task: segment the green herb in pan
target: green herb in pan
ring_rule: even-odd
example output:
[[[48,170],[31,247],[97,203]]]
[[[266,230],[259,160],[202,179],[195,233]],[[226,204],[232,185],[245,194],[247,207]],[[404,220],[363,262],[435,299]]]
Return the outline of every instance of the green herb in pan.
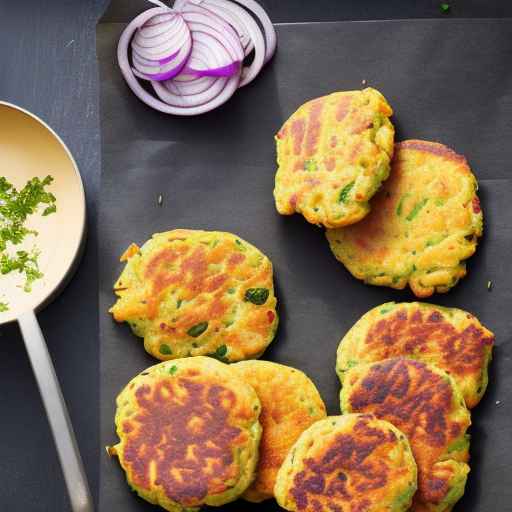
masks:
[[[41,278],[43,274],[39,271],[38,262],[38,252],[36,247],[29,251],[25,250],[14,250],[15,246],[20,245],[30,235],[37,236],[37,232],[26,227],[28,216],[39,213],[44,217],[56,212],[56,197],[46,189],[54,181],[50,175],[42,179],[35,177],[28,181],[22,189],[18,190],[4,177],[0,177],[0,274],[5,275],[15,271],[25,276],[24,290],[30,293],[33,281]]]

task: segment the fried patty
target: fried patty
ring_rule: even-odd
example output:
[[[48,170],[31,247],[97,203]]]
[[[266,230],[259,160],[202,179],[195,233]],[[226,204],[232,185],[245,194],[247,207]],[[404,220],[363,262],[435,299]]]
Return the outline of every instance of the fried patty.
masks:
[[[308,222],[332,228],[349,225],[362,219],[370,210],[369,201],[389,174],[390,160],[393,153],[394,129],[389,119],[393,111],[380,92],[371,88],[358,91],[338,92],[309,101],[300,107],[284,124],[276,136],[278,169],[276,173],[274,195],[277,209],[280,214],[290,215],[296,212],[301,213]]]
[[[193,357],[160,363],[144,371],[131,380],[117,398],[116,427],[120,442],[110,449],[110,453],[117,456],[130,486],[144,499],[171,512],[196,510],[203,504],[218,506],[234,500],[243,493],[253,479],[257,461],[261,427],[258,419],[261,408],[259,400],[253,388],[240,379],[227,365],[208,357]]]
[[[358,365],[346,372],[341,393],[341,408],[344,413],[370,413],[395,425],[408,437],[418,468],[418,489],[413,501],[412,511],[446,512],[463,496],[469,465],[469,437],[466,433],[471,421],[461,393],[452,377],[444,371],[433,365],[405,358],[394,358],[376,363]]]
[[[143,338],[145,350],[161,361],[189,356],[208,355],[229,362],[259,357],[274,337],[278,323],[274,293],[272,265],[269,259],[255,247],[231,233],[177,229],[172,231],[156,234],[140,248],[133,243],[121,259],[127,261],[125,268],[113,288],[119,298],[110,311],[117,322],[128,322],[133,332]]]
[[[302,434],[290,451],[278,473],[275,492],[279,505],[289,511],[307,512],[401,512],[408,509],[417,486],[417,474],[416,465],[406,436],[394,426],[369,414],[352,414],[330,417],[315,423]]]
[[[259,452],[259,459],[256,479],[243,496],[248,501],[259,502],[274,496],[273,491],[278,470],[282,464],[289,450],[303,431],[316,421],[325,418],[326,414],[325,406],[313,382],[302,372],[293,368],[272,362],[257,360],[239,362],[231,366],[242,379],[254,388],[261,402],[262,409],[260,419],[263,429]]]
[[[477,182],[464,157],[441,144],[417,140],[409,140],[396,145],[391,174],[372,202],[372,213],[357,224],[342,229],[328,230],[327,236],[331,249],[338,260],[357,278],[367,283],[401,289],[409,285],[416,297],[427,297],[436,292],[446,292],[466,275],[466,260],[475,252],[478,238],[482,235],[483,217],[477,192]]]
[[[494,334],[484,327],[475,316],[456,308],[447,308],[425,303],[400,303],[390,302],[376,307],[367,313],[352,327],[341,341],[338,348],[336,370],[342,384],[346,373],[352,367],[361,363],[369,363],[401,356],[433,364],[451,374],[463,395],[468,409],[476,406],[485,392],[488,381],[488,366],[491,359],[494,340]]]

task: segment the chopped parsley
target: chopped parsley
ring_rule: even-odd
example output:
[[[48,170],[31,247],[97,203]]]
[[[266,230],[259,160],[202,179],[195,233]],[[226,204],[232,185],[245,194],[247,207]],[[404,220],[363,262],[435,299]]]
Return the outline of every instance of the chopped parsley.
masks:
[[[188,329],[187,334],[192,337],[197,337],[204,333],[208,328],[208,322],[201,322],[197,324]]]
[[[448,13],[450,10],[450,4],[446,3],[441,3],[439,6],[440,11],[444,14]]]
[[[25,274],[25,283],[23,288],[25,292],[31,292],[33,282],[44,276],[39,270],[37,260],[39,253],[37,250],[33,249],[30,253],[22,250],[16,251],[15,256],[10,256],[4,252],[0,256],[0,274],[5,275],[14,271]]]
[[[229,363],[229,359],[226,356],[228,350],[227,346],[224,344],[220,346],[214,352],[207,354],[208,356],[216,359],[222,362]]]
[[[3,302],[0,302],[0,312],[4,312],[8,311],[9,307],[7,303]]]
[[[13,246],[19,245],[30,235],[37,236],[37,231],[29,229],[25,226],[28,216],[39,212],[44,217],[56,212],[56,197],[45,189],[53,182],[53,177],[47,176],[43,179],[35,177],[28,181],[22,189],[18,190],[4,177],[0,177],[0,274],[5,275],[15,271],[25,276],[25,282],[23,289],[27,292],[31,291],[33,282],[40,278],[44,275],[39,271],[38,262],[39,251],[35,247],[30,250],[13,250]],[[2,308],[7,308],[6,304],[2,302]]]
[[[161,344],[159,348],[159,352],[164,355],[172,355],[172,351],[169,345],[165,344]]]
[[[269,290],[266,288],[248,288],[244,296],[244,300],[252,303],[256,305],[263,305],[267,300],[269,296]]]

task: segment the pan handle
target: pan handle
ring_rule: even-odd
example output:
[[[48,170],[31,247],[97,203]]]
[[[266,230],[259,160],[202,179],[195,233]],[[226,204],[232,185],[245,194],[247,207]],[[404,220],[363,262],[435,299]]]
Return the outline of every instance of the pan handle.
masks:
[[[52,431],[69,496],[73,512],[93,512],[93,504],[81,458],[69,416],[53,365],[41,330],[34,311],[27,311],[19,316],[18,320],[25,344]]]

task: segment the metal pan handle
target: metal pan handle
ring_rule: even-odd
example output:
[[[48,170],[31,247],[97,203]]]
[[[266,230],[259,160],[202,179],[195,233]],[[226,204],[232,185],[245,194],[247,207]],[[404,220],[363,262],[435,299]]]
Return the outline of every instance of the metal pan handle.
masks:
[[[73,512],[93,512],[94,508],[81,458],[71,423],[54,368],[41,330],[34,312],[28,311],[19,316],[18,320],[31,364],[40,392],[52,432],[70,499]]]

